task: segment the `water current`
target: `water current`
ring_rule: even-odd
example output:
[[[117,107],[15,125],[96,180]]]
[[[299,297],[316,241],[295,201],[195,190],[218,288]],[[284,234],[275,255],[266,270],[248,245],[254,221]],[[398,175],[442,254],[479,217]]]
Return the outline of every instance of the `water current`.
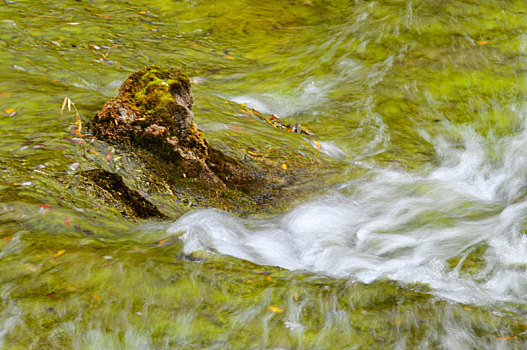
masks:
[[[398,348],[442,349],[525,348],[527,339],[527,6],[524,1],[473,0],[285,1],[252,2],[248,1],[10,1],[0,4],[0,289],[0,349],[329,349]],[[305,177],[297,186],[305,188],[286,210],[262,210],[244,217],[205,207],[150,186],[149,177],[134,155],[84,135],[74,135],[75,110],[59,113],[65,96],[72,99],[84,126],[130,73],[150,63],[177,67],[189,74],[195,96],[194,119],[213,145],[250,163],[247,151],[277,160],[284,172],[304,159]],[[130,187],[141,191],[174,221],[128,221],[117,208],[103,201],[79,178],[78,171],[100,167],[120,174]],[[252,111],[311,128],[316,135],[306,135],[275,128],[253,116]]]

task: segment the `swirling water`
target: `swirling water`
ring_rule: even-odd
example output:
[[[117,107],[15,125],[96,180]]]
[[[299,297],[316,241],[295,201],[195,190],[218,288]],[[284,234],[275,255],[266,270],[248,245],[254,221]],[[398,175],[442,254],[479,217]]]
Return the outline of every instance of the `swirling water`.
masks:
[[[527,241],[522,224],[527,217],[527,203],[525,199],[525,176],[527,172],[527,137],[524,125],[515,135],[499,138],[490,144],[469,127],[464,126],[453,131],[460,134],[461,140],[457,145],[442,138],[432,141],[442,162],[438,167],[423,175],[400,170],[361,164],[370,168],[368,176],[355,179],[333,186],[325,195],[303,204],[280,216],[262,219],[241,219],[213,210],[197,210],[187,214],[170,228],[170,232],[183,232],[184,249],[186,253],[206,249],[252,261],[259,264],[280,266],[285,268],[310,271],[334,277],[349,278],[367,283],[383,277],[406,283],[427,283],[436,295],[461,303],[492,304],[508,302],[525,303],[526,274],[522,267],[527,261]],[[463,261],[479,244],[487,247],[481,258],[481,270],[473,274],[460,274],[459,269]],[[447,259],[460,254],[463,258],[453,269],[448,266]],[[491,161],[489,153],[493,153],[498,161]],[[523,117],[525,111],[517,111]]]
[[[297,1],[256,3],[247,1],[131,1],[124,3],[104,1],[14,1],[1,4],[0,143],[0,347],[8,349],[74,348],[78,349],[267,348],[302,349],[379,348],[525,348],[527,334],[526,303],[527,141],[526,108],[527,8],[524,1],[468,0]],[[298,198],[287,212],[239,217],[221,211],[197,208],[149,186],[148,177],[132,156],[102,142],[71,135],[74,112],[59,113],[65,95],[74,101],[84,123],[114,94],[126,75],[146,64],[174,65],[188,72],[194,85],[196,122],[214,144],[240,157],[248,147],[287,164],[293,158],[318,159],[315,177],[306,176],[313,193]],[[178,219],[173,222],[130,222],[108,203],[100,202],[78,177],[76,171],[96,166],[120,173],[129,185],[146,193],[165,212]],[[317,136],[310,137],[281,130],[247,117],[248,107],[313,129]]]

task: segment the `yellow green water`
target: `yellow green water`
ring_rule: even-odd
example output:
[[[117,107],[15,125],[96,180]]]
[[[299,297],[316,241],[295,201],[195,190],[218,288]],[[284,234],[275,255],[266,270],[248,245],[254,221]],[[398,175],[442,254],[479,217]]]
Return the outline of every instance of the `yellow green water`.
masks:
[[[523,143],[527,86],[527,4],[523,1],[472,0],[310,1],[10,1],[0,5],[0,349],[220,349],[525,348],[527,333],[525,286],[525,188],[527,149]],[[166,192],[153,191],[133,156],[99,141],[80,140],[72,134],[75,112],[59,113],[66,95],[75,103],[84,124],[110,99],[128,74],[150,63],[178,67],[191,77],[195,99],[195,121],[214,145],[236,156],[247,155],[246,149],[285,160],[293,158],[320,159],[335,165],[313,190],[313,196],[296,200],[292,214],[250,218],[240,242],[262,236],[262,246],[239,248],[237,240],[231,253],[211,239],[189,256],[190,244],[170,222],[129,222],[113,207],[99,203],[76,175],[79,170],[100,167],[122,174],[131,187],[145,191],[164,212],[174,217],[197,210],[195,204],[177,201]],[[312,231],[287,229],[289,222],[311,208],[333,236],[322,249],[338,242],[338,248],[311,264],[302,257],[289,264],[282,257],[258,258],[282,247],[293,246],[287,235]],[[250,107],[311,128],[316,138],[273,128],[259,119],[246,117]],[[329,209],[354,203],[366,213],[344,210],[326,225]],[[261,234],[263,227],[277,226],[286,243]],[[374,256],[372,267],[352,268],[356,255],[362,262]],[[197,212],[195,220],[216,219],[212,212]],[[221,215],[216,227],[232,232]],[[380,240],[357,244],[365,235]]]

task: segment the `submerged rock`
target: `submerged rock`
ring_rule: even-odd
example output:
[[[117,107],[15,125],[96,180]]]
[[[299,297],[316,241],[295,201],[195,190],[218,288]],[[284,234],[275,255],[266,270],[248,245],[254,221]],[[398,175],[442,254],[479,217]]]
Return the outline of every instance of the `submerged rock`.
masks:
[[[110,204],[114,205],[125,217],[145,219],[150,218],[166,219],[167,218],[164,214],[160,212],[158,208],[144,197],[139,191],[130,189],[124,182],[121,176],[117,174],[101,169],[92,169],[80,173],[86,181],[92,184],[98,196]]]
[[[151,163],[157,159],[164,164],[155,164],[157,168],[164,165],[168,178],[183,178],[194,179],[214,190],[234,189],[248,192],[254,177],[237,161],[210,146],[203,134],[194,124],[192,110],[193,100],[189,78],[179,70],[150,65],[129,76],[121,87],[118,96],[107,102],[100,112],[96,114],[92,122],[93,133],[97,137],[125,147],[138,148],[150,153],[149,162]]]

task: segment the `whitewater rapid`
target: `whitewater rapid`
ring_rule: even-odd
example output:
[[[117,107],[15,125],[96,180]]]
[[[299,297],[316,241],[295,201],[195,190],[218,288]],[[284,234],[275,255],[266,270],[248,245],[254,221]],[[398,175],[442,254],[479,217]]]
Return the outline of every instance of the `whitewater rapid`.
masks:
[[[193,211],[182,217],[169,228],[170,233],[180,234],[186,254],[203,249],[266,265],[270,265],[369,283],[381,278],[386,278],[404,283],[426,283],[435,295],[459,302],[489,305],[506,302],[526,303],[527,275],[523,267],[527,265],[527,240],[524,230],[527,217],[526,185],[527,173],[527,129],[524,124],[517,133],[507,136],[481,136],[472,125],[447,125],[439,136],[422,135],[435,146],[441,165],[424,174],[408,172],[395,167],[385,168],[364,162],[350,161],[350,167],[358,165],[369,168],[367,175],[333,187],[320,197],[297,207],[287,213],[269,218],[239,218],[224,212],[209,209]],[[468,254],[482,244],[487,244],[481,268],[472,275],[460,271],[460,265]],[[450,267],[446,260],[461,255],[461,262],[454,268]],[[518,108],[517,116],[525,121],[525,110]]]

